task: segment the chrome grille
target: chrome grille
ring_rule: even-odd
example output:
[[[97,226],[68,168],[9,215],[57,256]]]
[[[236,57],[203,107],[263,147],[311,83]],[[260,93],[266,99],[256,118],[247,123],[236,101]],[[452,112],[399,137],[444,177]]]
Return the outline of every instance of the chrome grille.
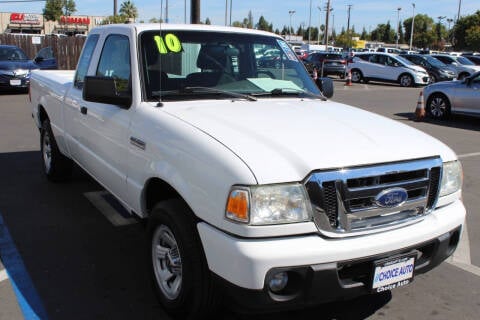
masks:
[[[394,228],[404,224],[413,223],[429,213],[435,204],[438,194],[442,162],[440,158],[429,158],[412,161],[316,172],[311,175],[305,183],[314,211],[314,220],[320,232],[331,237],[342,237],[374,232],[388,228]],[[395,189],[400,189],[407,195],[406,200],[392,207],[386,207],[379,205],[377,198],[383,193]]]

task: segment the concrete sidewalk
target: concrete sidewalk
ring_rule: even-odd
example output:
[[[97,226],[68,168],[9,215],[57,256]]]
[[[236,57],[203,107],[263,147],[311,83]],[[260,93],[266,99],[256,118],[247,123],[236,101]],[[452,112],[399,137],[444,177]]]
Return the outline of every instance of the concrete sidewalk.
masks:
[[[1,261],[0,262],[0,320],[11,320],[24,319],[23,315],[19,307],[16,296],[14,292],[13,288],[7,273]]]

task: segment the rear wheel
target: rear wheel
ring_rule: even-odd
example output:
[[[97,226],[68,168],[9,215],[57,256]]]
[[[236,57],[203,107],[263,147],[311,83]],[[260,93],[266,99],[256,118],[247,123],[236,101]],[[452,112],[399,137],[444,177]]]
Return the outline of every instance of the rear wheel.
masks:
[[[353,69],[351,72],[351,78],[352,82],[357,83],[361,82],[363,78],[363,75],[361,71],[357,69]]]
[[[44,171],[48,179],[52,181],[61,181],[66,179],[70,177],[72,172],[73,164],[72,160],[66,157],[60,152],[51,128],[49,119],[45,119],[42,124],[41,133],[40,139],[41,149]]]
[[[175,199],[162,202],[154,207],[148,223],[148,237],[150,242],[149,259],[149,264],[156,294],[164,308],[172,315],[184,319],[201,319],[211,313],[220,301],[215,293],[211,272],[208,268],[193,214],[186,204],[180,200]]]
[[[460,73],[458,76],[458,80],[462,80],[471,75],[468,75],[470,74],[463,72],[465,73]]]
[[[451,110],[450,102],[446,96],[440,93],[433,93],[429,98],[427,102],[426,109],[427,115],[435,119],[445,119],[449,117]]]

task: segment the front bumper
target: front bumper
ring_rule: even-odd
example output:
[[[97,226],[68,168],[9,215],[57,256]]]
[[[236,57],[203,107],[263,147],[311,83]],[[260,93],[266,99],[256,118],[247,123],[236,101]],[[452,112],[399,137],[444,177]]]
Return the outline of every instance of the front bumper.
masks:
[[[415,83],[419,85],[428,85],[430,81],[430,77],[428,75],[420,74],[415,74]]]
[[[327,239],[315,234],[288,238],[240,239],[224,233],[204,223],[200,223],[198,227],[210,270],[223,280],[233,298],[251,307],[289,308],[300,305],[313,304],[357,296],[369,292],[369,282],[372,262],[378,259],[415,250],[422,252],[422,256],[416,263],[415,274],[425,272],[436,266],[453,253],[457,244],[465,217],[465,208],[460,200],[438,209],[416,224],[393,230],[364,236],[339,239]],[[267,289],[268,276],[274,271],[288,270],[296,274],[297,281],[301,282],[300,288],[288,297],[277,297]]]

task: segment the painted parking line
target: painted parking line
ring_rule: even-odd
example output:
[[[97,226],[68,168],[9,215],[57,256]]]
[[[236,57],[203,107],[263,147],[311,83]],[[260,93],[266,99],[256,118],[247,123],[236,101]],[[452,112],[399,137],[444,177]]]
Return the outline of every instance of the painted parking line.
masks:
[[[459,160],[460,159],[472,157],[480,156],[480,152],[476,152],[474,153],[469,153],[461,155],[458,155]]]
[[[3,271],[8,270],[8,274],[6,275],[10,281],[16,296],[18,304],[25,319],[30,320],[47,320],[47,314],[40,298],[28,273],[20,254],[17,249],[7,227],[4,222],[3,217],[0,212],[0,257],[5,268]]]
[[[109,192],[105,191],[98,191],[85,193],[83,194],[114,226],[124,226],[134,224],[139,222],[133,217],[128,212]]]
[[[9,279],[8,275],[5,269],[1,270],[0,271],[0,282],[2,282]]]

